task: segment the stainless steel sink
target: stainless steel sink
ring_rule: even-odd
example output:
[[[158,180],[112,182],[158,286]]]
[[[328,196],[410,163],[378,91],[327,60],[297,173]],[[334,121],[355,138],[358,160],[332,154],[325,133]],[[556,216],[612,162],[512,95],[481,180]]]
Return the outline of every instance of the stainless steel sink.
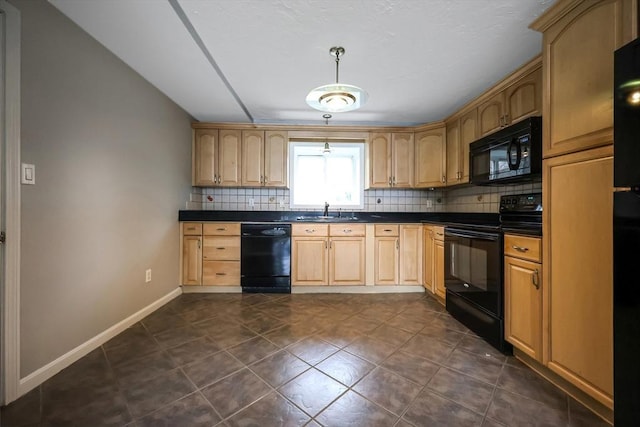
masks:
[[[349,217],[327,216],[299,216],[295,218],[297,221],[312,222],[347,222],[358,221],[360,218],[353,216]]]

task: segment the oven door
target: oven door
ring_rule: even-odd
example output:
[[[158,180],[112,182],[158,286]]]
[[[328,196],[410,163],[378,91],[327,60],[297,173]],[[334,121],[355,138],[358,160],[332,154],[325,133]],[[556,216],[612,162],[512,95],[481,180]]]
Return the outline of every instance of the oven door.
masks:
[[[502,232],[486,232],[446,227],[445,232],[445,285],[448,291],[462,297],[496,316],[501,319],[503,310],[502,306],[503,290],[502,286],[503,254],[503,243]]]

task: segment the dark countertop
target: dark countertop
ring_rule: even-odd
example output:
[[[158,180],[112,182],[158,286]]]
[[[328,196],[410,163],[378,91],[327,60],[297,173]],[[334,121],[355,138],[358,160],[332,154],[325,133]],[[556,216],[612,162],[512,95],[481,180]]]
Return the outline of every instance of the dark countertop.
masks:
[[[321,222],[374,223],[430,223],[446,225],[484,226],[490,228],[498,228],[500,224],[499,213],[458,213],[436,212],[429,213],[401,212],[358,212],[353,213],[357,220],[327,220]],[[296,219],[301,216],[310,217],[320,217],[322,212],[298,211],[238,211],[180,210],[178,219],[182,222],[189,221],[197,222],[214,221],[293,223],[304,222]],[[352,213],[343,211],[342,217],[351,217]],[[338,212],[330,211],[329,216],[338,217]]]

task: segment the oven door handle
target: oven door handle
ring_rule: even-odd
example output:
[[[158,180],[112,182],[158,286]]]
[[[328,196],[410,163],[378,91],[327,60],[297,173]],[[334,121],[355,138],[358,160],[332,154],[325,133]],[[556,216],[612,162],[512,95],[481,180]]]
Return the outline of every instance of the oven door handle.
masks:
[[[478,239],[492,241],[498,241],[500,237],[500,234],[492,233],[487,233],[468,230],[461,230],[445,229],[445,241],[447,236]]]

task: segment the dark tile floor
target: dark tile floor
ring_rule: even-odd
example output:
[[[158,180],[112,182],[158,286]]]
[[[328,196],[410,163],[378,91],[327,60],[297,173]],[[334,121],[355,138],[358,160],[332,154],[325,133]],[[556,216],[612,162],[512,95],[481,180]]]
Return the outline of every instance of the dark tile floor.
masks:
[[[386,294],[364,295],[327,294],[301,295],[184,294],[0,411],[1,426],[215,426],[440,426],[607,426],[590,412],[513,359],[500,354],[448,315],[433,298],[419,294]]]

